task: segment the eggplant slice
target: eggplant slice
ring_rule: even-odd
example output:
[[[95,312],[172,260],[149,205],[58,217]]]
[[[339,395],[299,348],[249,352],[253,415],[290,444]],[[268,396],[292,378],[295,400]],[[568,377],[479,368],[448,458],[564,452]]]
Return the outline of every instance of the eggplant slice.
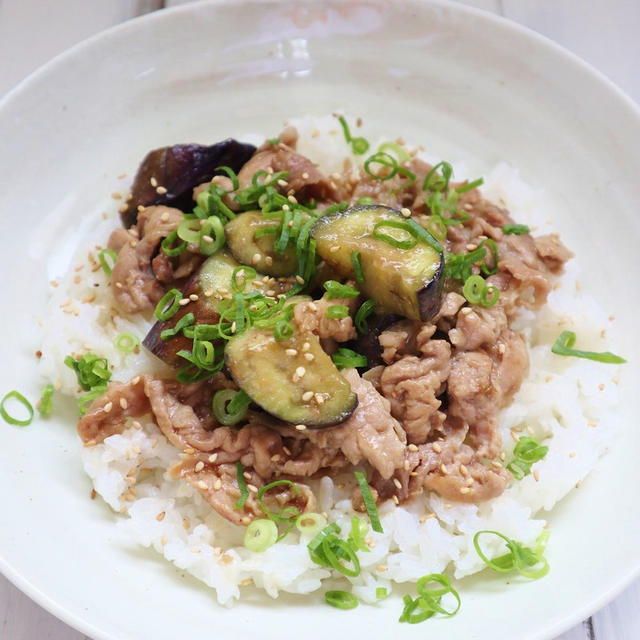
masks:
[[[356,394],[352,391],[349,382],[341,375],[329,355],[324,352],[315,334],[296,332],[288,339],[276,340],[272,331],[251,328],[230,340],[225,351],[226,365],[236,383],[260,406],[268,413],[288,423],[316,428],[331,426],[343,422],[352,414],[358,403]],[[314,355],[313,361],[307,360],[306,353]]]
[[[397,211],[387,207],[374,205],[356,207],[322,217],[312,226],[311,235],[317,242],[317,254],[343,277],[355,278],[351,255],[358,251],[365,281],[357,286],[363,293],[376,302],[376,312],[386,314],[397,314],[410,319],[427,321],[436,314],[440,306],[443,281],[444,261],[443,255],[421,239],[411,248],[396,247],[373,235],[376,224],[387,221],[398,223],[407,220]]]
[[[121,215],[123,225],[128,228],[137,222],[138,206],[159,205],[163,204],[184,210],[193,209],[192,189],[197,186],[212,179],[216,175],[224,175],[224,172],[216,170],[222,166],[228,166],[237,173],[251,157],[257,148],[253,145],[239,142],[230,138],[210,146],[195,144],[179,144],[153,150],[148,153],[140,165],[131,188],[131,197]]]

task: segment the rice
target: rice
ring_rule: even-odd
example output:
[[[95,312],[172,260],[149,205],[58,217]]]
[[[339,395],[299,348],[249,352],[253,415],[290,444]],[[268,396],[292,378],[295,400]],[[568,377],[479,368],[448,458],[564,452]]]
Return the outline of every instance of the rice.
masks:
[[[365,602],[375,602],[379,586],[391,591],[395,583],[413,582],[425,574],[448,571],[458,579],[485,568],[473,547],[473,535],[480,529],[497,530],[531,547],[548,524],[543,515],[585,478],[606,451],[615,431],[617,396],[616,368],[576,358],[561,358],[551,354],[550,345],[562,329],[576,330],[585,343],[605,349],[602,332],[611,322],[593,299],[580,290],[578,267],[574,259],[539,313],[523,312],[513,328],[525,335],[530,353],[531,371],[511,405],[500,414],[504,455],[510,456],[517,435],[533,435],[550,447],[547,456],[533,466],[533,473],[510,487],[499,497],[478,505],[447,502],[434,493],[397,507],[391,500],[378,506],[384,533],[368,532],[369,553],[360,553],[361,574],[349,580],[353,594]],[[243,530],[222,518],[186,481],[171,479],[165,470],[180,455],[151,421],[136,424],[98,445],[81,449],[82,463],[97,492],[114,511],[122,515],[118,523],[123,543],[150,547],[215,590],[219,604],[230,605],[240,597],[242,588],[252,584],[275,598],[281,592],[304,594],[318,590],[331,573],[311,561],[307,548],[308,538],[295,530],[281,542],[258,554],[242,546]],[[73,372],[62,364],[66,355],[90,350],[108,359],[113,366],[113,379],[124,380],[142,372],[162,375],[166,367],[144,351],[125,355],[114,347],[115,337],[124,332],[145,336],[153,318],[126,317],[114,311],[106,275],[95,264],[96,249],[79,279],[74,268],[53,292],[43,341],[41,371],[46,379],[57,383],[64,393],[75,395],[77,384]],[[523,183],[514,169],[501,163],[485,176],[484,196],[508,207],[516,220],[538,229],[550,230],[541,194]],[[348,151],[333,118],[292,120],[300,134],[299,151],[315,160],[328,173],[341,170]],[[325,477],[313,483],[321,512],[348,533],[353,511],[347,490],[336,480]],[[119,223],[116,213],[97,223],[85,246],[99,245]],[[483,543],[489,556],[499,553],[500,542],[489,538]],[[86,255],[80,252],[74,264],[85,264]]]

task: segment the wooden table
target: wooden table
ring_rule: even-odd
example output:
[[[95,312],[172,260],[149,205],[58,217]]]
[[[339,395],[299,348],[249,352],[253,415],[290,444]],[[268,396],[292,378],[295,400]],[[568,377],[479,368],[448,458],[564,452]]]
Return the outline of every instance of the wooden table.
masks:
[[[636,101],[640,102],[640,0],[463,0],[463,3],[504,16],[543,34],[575,53],[604,73]],[[184,3],[184,0],[92,0],[0,0],[0,98],[32,71],[52,57],[81,40],[103,29],[148,12]],[[91,640],[72,629],[41,608],[0,575],[0,638],[8,640]],[[605,608],[561,636],[556,640],[640,640],[640,580]]]

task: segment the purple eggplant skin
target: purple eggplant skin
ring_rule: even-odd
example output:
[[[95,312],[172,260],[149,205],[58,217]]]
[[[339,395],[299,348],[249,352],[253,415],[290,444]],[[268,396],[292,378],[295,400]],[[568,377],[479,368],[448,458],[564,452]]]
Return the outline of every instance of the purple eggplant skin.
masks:
[[[440,262],[438,267],[432,278],[417,294],[418,306],[421,320],[426,322],[437,314],[441,305],[445,278],[444,277],[444,269],[445,263],[443,254],[441,255]]]
[[[368,319],[368,332],[358,337],[354,344],[353,349],[358,353],[367,357],[367,369],[383,364],[382,357],[382,349],[378,340],[381,333],[403,319],[403,317],[395,314],[388,314],[384,315],[374,315]]]
[[[253,145],[239,142],[230,138],[209,146],[194,144],[180,144],[164,147],[150,151],[145,157],[139,167],[131,188],[131,197],[127,203],[127,207],[121,211],[121,220],[126,229],[137,222],[138,206],[166,205],[184,210],[193,210],[192,189],[200,184],[209,181],[216,175],[224,175],[223,171],[216,171],[218,167],[227,166],[237,173],[254,153],[257,148]],[[158,193],[157,187],[161,187],[162,193]]]

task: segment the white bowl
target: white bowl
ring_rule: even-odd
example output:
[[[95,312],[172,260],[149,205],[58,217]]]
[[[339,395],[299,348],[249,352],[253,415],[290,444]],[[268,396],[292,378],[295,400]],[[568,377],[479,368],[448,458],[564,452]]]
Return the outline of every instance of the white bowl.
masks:
[[[148,149],[175,142],[214,140],[251,131],[273,135],[288,116],[325,115],[338,108],[364,117],[368,127],[424,143],[438,157],[465,161],[471,172],[481,174],[501,159],[519,168],[525,181],[544,188],[555,205],[550,212],[568,245],[578,254],[591,293],[616,317],[616,340],[629,360],[621,384],[622,435],[588,480],[550,514],[553,536],[549,556],[553,571],[544,580],[507,585],[483,574],[462,584],[463,607],[455,619],[397,626],[401,603],[393,597],[379,606],[340,612],[323,605],[321,596],[254,599],[229,610],[219,608],[209,590],[150,552],[133,553],[112,542],[115,518],[101,502],[89,500],[90,485],[82,470],[72,411],[22,429],[2,425],[0,457],[4,488],[0,521],[0,568],[18,587],[63,620],[95,638],[124,639],[258,635],[262,638],[388,637],[479,638],[532,640],[553,637],[604,604],[636,576],[640,565],[640,513],[634,497],[640,441],[635,402],[640,354],[634,319],[640,224],[640,111],[604,78],[576,58],[539,36],[493,16],[456,5],[420,2],[259,2],[230,0],[160,12],[107,31],[60,56],[25,81],[0,104],[0,158],[4,342],[0,391],[17,388],[37,398],[34,351],[39,347],[35,318],[43,314],[48,280],[59,274],[78,237],[69,231],[85,212],[106,206],[118,174],[133,170]]]

